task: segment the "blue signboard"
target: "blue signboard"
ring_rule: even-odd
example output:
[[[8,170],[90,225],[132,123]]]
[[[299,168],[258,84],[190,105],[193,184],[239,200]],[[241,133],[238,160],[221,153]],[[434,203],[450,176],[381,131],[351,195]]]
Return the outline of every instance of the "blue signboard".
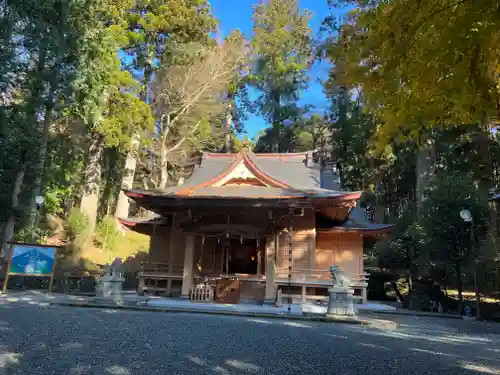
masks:
[[[39,246],[35,245],[13,244],[12,247],[12,255],[9,273],[13,275],[51,276],[55,260],[56,247]]]

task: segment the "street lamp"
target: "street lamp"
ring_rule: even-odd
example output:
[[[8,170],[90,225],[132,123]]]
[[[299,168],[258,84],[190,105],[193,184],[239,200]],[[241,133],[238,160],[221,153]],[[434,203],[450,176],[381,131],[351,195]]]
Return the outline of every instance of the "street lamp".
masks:
[[[44,197],[42,196],[37,196],[35,197],[36,209],[36,214],[34,223],[33,228],[31,242],[35,244],[36,232],[36,231],[39,225],[40,215],[40,211],[44,203]]]
[[[480,298],[479,287],[477,278],[478,258],[477,260],[478,255],[476,249],[475,243],[474,224],[473,218],[471,213],[469,209],[464,209],[460,211],[460,216],[464,221],[470,223],[470,231],[471,249],[473,253],[474,259],[474,285],[475,291],[476,313],[476,320],[480,320]]]

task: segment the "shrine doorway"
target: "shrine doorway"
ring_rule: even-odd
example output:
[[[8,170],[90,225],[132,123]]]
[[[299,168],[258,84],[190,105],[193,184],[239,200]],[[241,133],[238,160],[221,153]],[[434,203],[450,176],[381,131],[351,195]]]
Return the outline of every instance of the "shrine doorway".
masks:
[[[227,260],[225,259],[224,263],[227,267],[226,274],[241,274],[256,275],[258,272],[258,262],[259,264],[258,255],[258,241],[255,239],[246,239],[242,240],[238,239],[231,239],[229,245],[228,251],[226,252]]]

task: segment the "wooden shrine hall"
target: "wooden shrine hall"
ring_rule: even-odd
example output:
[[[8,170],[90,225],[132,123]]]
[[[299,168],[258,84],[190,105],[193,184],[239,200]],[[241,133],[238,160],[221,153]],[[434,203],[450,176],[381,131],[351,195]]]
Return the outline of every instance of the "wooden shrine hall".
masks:
[[[327,288],[331,285],[330,265],[338,265],[349,279],[360,301],[366,301],[366,284],[363,261],[363,237],[383,235],[391,230],[391,225],[369,223],[358,203],[361,192],[342,192],[337,173],[332,166],[321,165],[313,152],[282,154],[258,154],[244,152],[237,154],[204,153],[182,185],[159,190],[125,190],[125,194],[141,206],[157,215],[150,219],[124,218],[119,221],[132,230],[150,235],[149,262],[139,274],[139,292],[208,301],[231,303],[246,301],[281,303],[282,298],[291,297],[298,301],[327,299]]]

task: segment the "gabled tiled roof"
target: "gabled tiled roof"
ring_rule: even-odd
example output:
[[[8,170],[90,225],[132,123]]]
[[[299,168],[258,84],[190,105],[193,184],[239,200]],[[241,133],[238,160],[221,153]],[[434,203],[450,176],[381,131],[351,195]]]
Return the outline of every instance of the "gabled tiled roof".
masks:
[[[268,175],[293,187],[299,189],[321,189],[321,180],[320,169],[316,167],[307,166],[307,153],[285,154],[254,154],[252,153],[248,155],[258,168]]]
[[[359,199],[360,192],[346,192],[338,190],[321,189],[321,171],[319,167],[307,161],[313,154],[305,152],[306,153],[274,154],[258,154],[250,153],[226,154],[204,153],[200,165],[195,168],[191,176],[179,187],[171,187],[159,190],[137,191],[125,191],[129,197],[154,196],[173,197],[212,198],[273,199],[290,199],[309,198],[316,199],[327,198],[353,200]],[[236,186],[213,186],[229,174],[242,163],[254,175],[267,186],[260,187]]]
[[[378,235],[391,232],[394,226],[393,224],[379,224],[371,223],[367,218],[365,209],[360,206],[359,200],[354,208],[353,206],[349,211],[347,218],[343,221],[333,220],[318,212],[317,214],[316,223],[320,232],[360,232],[367,236],[374,235]]]

